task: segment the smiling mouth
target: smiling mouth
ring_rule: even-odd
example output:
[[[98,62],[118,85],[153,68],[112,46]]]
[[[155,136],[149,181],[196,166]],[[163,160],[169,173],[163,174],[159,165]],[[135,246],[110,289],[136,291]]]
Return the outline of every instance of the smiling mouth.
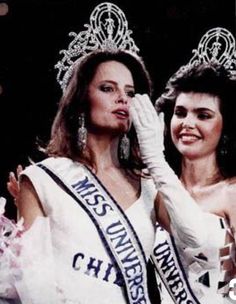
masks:
[[[201,138],[199,136],[188,134],[183,134],[179,136],[179,138],[182,142],[187,143],[192,143],[197,141]]]

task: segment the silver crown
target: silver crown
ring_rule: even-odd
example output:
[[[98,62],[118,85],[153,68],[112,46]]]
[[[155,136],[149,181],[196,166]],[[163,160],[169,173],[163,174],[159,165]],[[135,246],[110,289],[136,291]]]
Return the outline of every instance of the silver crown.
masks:
[[[63,90],[65,89],[71,76],[74,62],[90,52],[97,49],[114,51],[119,50],[126,50],[136,54],[139,50],[134,41],[130,36],[132,31],[128,29],[128,23],[124,13],[118,6],[108,2],[104,2],[95,7],[90,16],[90,24],[83,25],[88,29],[77,34],[71,31],[68,35],[74,37],[67,50],[61,50],[59,54],[63,54],[63,58],[54,67],[58,69],[57,80]]]
[[[198,48],[193,50],[194,55],[190,60],[186,67],[196,65],[202,63],[214,63],[222,65],[229,71],[232,76],[236,76],[236,56],[235,41],[234,37],[231,32],[224,28],[218,27],[209,30],[203,35],[198,45]]]

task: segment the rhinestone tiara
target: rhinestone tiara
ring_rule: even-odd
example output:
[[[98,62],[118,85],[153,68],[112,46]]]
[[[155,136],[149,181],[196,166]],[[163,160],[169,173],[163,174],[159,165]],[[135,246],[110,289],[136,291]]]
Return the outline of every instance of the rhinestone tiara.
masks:
[[[232,76],[236,76],[236,58],[235,39],[231,32],[224,28],[220,27],[216,27],[209,30],[204,34],[200,40],[199,44],[197,49],[193,49],[193,56],[185,67],[187,68],[201,63],[215,63],[223,66],[229,71]]]
[[[121,50],[126,50],[131,52],[137,54],[139,50],[134,41],[131,37],[132,31],[128,29],[128,22],[122,10],[117,6],[108,2],[104,2],[95,7],[90,16],[90,23],[83,26],[87,29],[76,34],[75,32],[70,32],[69,35],[75,38],[70,42],[67,50],[62,50],[58,53],[63,55],[62,59],[54,67],[58,69],[57,80],[62,89],[65,90],[72,73],[74,62],[81,58],[92,51],[97,49],[114,51]]]

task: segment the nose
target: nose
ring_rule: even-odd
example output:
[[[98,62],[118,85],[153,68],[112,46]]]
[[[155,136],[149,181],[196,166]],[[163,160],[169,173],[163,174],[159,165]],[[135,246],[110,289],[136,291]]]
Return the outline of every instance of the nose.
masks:
[[[183,120],[182,123],[182,127],[188,129],[193,129],[195,126],[195,120],[193,115],[188,114]]]
[[[118,104],[118,103],[127,104],[128,102],[128,97],[126,92],[124,91],[120,91],[118,94],[117,98],[115,102]]]

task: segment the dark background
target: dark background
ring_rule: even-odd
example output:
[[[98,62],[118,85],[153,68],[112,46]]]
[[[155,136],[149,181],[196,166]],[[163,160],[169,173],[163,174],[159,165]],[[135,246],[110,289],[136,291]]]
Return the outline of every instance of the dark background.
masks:
[[[15,217],[15,210],[13,201],[5,188],[9,171],[14,170],[19,163],[28,165],[28,157],[38,156],[35,147],[36,137],[46,142],[50,133],[50,127],[57,107],[57,103],[61,95],[61,91],[56,81],[56,72],[53,67],[59,59],[59,50],[66,48],[71,39],[67,34],[71,31],[78,32],[85,29],[83,25],[89,22],[89,17],[94,7],[103,1],[83,0],[5,0],[9,8],[8,14],[0,17],[0,83],[2,90],[0,97],[0,141],[1,145],[0,164],[0,194],[8,199],[7,216]],[[133,32],[132,36],[140,49],[140,54],[143,58],[152,77],[155,89],[154,94],[155,99],[160,94],[168,78],[181,65],[187,62],[192,56],[191,49],[196,48],[201,37],[208,30],[213,27],[225,27],[236,35],[235,0],[175,0],[139,0],[135,1],[123,0],[111,1],[120,7],[125,13],[129,23],[129,27]]]

